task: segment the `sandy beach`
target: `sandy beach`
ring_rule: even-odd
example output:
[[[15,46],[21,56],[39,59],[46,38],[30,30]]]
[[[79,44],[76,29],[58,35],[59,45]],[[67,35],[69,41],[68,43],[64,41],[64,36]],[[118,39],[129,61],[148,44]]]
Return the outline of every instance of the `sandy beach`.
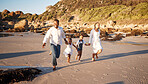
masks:
[[[52,69],[52,57],[53,56],[49,55],[50,49],[49,44],[44,48],[42,48],[42,43],[44,36],[39,34],[40,33],[34,33],[26,32],[24,33],[15,33],[16,35],[15,36],[3,37],[0,38],[0,69],[10,68],[27,67],[36,67],[41,70],[42,70],[42,73],[35,78],[34,80],[30,81],[22,81],[14,84],[147,84],[148,82],[148,39],[143,37],[138,36],[130,37],[123,38],[123,40],[114,42],[104,41],[102,41],[103,51],[99,56],[99,59],[93,62],[91,61],[92,53],[92,47],[90,46],[84,46],[83,48],[83,52],[81,60],[83,61],[79,62],[75,60],[75,56],[77,53],[74,47],[73,48],[73,53],[71,59],[71,64],[68,64],[66,60],[67,59],[63,54],[63,52],[66,47],[65,43],[61,47],[61,54],[59,60],[58,58],[58,63],[57,70],[53,72]],[[84,37],[84,41],[88,42],[89,38],[90,37]],[[73,42],[77,42],[78,38],[73,38]]]

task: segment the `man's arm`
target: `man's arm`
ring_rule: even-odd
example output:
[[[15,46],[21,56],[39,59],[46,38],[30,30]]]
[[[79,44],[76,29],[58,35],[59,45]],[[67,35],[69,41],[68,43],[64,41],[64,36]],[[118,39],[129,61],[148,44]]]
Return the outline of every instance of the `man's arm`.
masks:
[[[68,43],[66,39],[65,33],[64,32],[62,27],[62,38],[64,38],[65,44],[69,44]]]
[[[46,46],[47,41],[49,38],[50,34],[50,30],[48,30],[44,38],[42,47],[43,49],[45,45]]]

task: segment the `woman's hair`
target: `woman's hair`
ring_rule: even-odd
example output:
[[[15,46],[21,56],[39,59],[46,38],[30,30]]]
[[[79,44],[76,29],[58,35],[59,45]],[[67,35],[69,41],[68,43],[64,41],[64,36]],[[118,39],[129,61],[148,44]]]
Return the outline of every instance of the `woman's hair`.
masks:
[[[101,24],[98,22],[97,21],[94,25],[94,29],[95,29],[97,24]]]

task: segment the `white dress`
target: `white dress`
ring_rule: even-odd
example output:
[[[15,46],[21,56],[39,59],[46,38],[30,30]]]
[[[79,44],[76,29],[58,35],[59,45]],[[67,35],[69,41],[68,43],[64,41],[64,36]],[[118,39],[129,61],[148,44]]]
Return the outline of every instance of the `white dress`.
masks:
[[[100,36],[100,31],[99,29],[97,33],[93,28],[90,33],[89,43],[91,43],[93,48],[93,52],[96,53],[99,51],[97,50],[103,49],[101,45]]]
[[[70,46],[70,44],[68,44],[66,49],[65,49],[63,53],[65,56],[66,57],[68,57],[68,54],[71,54],[71,56],[73,51],[72,48],[72,44],[73,46],[72,42]]]

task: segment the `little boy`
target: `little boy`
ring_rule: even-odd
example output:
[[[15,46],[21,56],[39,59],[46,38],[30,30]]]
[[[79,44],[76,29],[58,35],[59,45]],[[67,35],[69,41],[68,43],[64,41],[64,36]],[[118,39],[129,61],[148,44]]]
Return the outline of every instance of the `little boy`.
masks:
[[[77,61],[77,59],[79,55],[79,59],[78,59],[80,63],[81,55],[82,57],[82,52],[83,44],[86,44],[84,45],[89,46],[89,44],[87,44],[83,39],[83,37],[84,36],[80,35],[79,39],[76,44],[78,53],[75,58]]]

